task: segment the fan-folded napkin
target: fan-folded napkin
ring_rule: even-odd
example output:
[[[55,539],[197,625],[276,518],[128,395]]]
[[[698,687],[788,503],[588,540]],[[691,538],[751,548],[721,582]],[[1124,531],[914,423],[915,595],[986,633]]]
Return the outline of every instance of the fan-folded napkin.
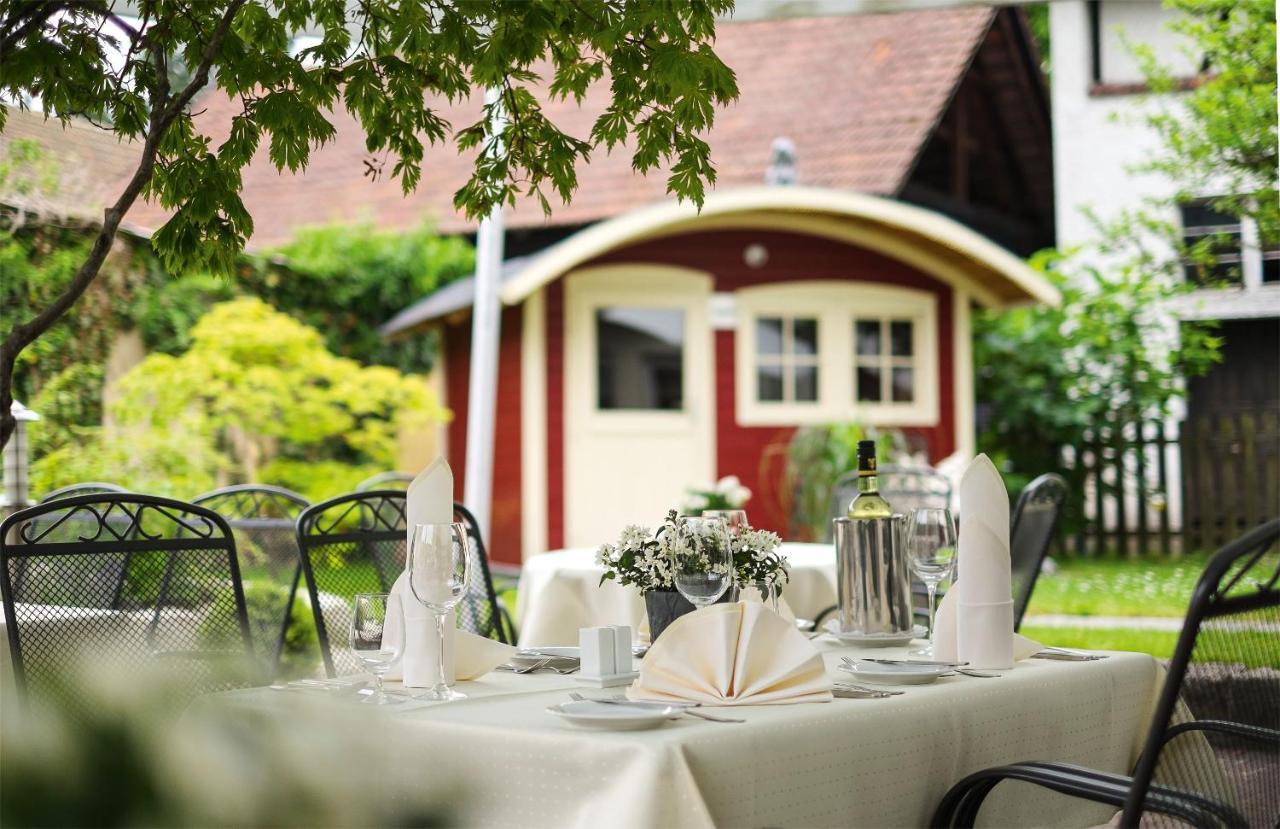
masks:
[[[1003,480],[988,457],[981,453],[966,468],[959,486],[960,521],[957,552],[957,577],[938,610],[935,621],[934,652],[936,658],[966,662],[976,668],[1004,669],[1010,667],[1033,642],[1014,633],[1010,551],[1009,500]]]
[[[832,684],[818,650],[795,626],[759,602],[742,602],[709,606],[683,616],[670,625],[648,651],[636,681],[627,691],[628,698],[637,699],[685,701],[708,705],[750,705],[832,701]]]

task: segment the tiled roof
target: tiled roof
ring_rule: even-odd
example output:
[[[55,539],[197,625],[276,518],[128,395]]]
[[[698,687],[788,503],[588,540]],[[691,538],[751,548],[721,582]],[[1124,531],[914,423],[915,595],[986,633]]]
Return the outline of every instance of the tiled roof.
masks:
[[[118,141],[113,134],[74,118],[66,127],[56,118],[47,118],[41,113],[6,107],[7,120],[0,136],[0,157],[10,158],[13,141],[28,140],[39,145],[38,163],[15,170],[0,187],[0,203],[29,210],[55,218],[69,218],[81,221],[101,221],[104,207],[117,199],[126,180],[136,170],[139,154],[137,145]]]
[[[991,7],[971,7],[890,14],[771,20],[720,25],[715,50],[737,74],[741,98],[718,114],[709,141],[722,189],[762,183],[774,138],[785,135],[795,142],[799,184],[896,195],[993,18]],[[362,131],[341,109],[331,117],[339,133],[333,141],[313,153],[310,167],[302,175],[278,174],[262,152],[244,174],[244,199],[256,225],[251,245],[260,248],[284,243],[300,225],[364,218],[388,228],[410,227],[431,216],[444,232],[463,232],[474,226],[452,208],[452,195],[470,173],[471,157],[458,155],[451,146],[428,147],[422,180],[415,194],[403,196],[398,182],[386,178],[373,182],[364,176],[366,153]],[[553,204],[554,214],[548,221],[534,201],[523,201],[507,216],[509,228],[586,224],[665,197],[665,174],[634,175],[627,151],[601,152],[579,170],[580,186],[570,205]],[[580,107],[570,101],[547,104],[548,117],[568,133],[584,137],[609,96],[601,85],[589,94]],[[217,90],[198,101],[203,128],[219,141],[237,105]],[[440,109],[455,128],[474,122],[478,113],[478,100]],[[164,221],[164,213],[139,204],[129,216],[134,223],[155,229]]]

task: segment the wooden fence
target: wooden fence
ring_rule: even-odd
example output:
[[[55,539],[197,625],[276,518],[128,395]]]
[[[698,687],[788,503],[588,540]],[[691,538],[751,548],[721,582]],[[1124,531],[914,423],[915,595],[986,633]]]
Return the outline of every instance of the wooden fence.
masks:
[[[1191,419],[1171,428],[1160,422],[1099,427],[1074,458],[1083,481],[1083,524],[1073,543],[1076,552],[1087,554],[1118,552],[1128,555],[1171,554],[1199,550],[1213,550],[1262,521],[1280,514],[1280,412],[1218,414]]]

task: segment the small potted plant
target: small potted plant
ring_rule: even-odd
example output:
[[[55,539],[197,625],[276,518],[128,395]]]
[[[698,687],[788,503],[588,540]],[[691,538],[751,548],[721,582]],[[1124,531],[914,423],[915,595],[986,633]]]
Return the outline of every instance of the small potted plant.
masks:
[[[597,553],[597,561],[605,570],[599,581],[614,580],[623,585],[636,585],[644,597],[649,623],[651,641],[655,641],[671,622],[696,608],[676,590],[674,583],[676,557],[684,548],[681,517],[673,509],[655,534],[643,526],[627,526],[615,544],[602,544]],[[746,529],[731,538],[736,584],[756,584],[763,582],[773,586],[786,577],[785,560],[775,552],[780,541],[775,534]],[[734,585],[717,602],[732,602],[737,600],[739,590]]]

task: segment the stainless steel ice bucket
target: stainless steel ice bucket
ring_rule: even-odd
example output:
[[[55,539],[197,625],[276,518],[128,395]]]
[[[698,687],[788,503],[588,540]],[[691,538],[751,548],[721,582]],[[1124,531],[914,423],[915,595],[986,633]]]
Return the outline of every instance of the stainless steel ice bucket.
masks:
[[[913,629],[910,577],[904,541],[905,516],[895,515],[889,518],[852,520],[847,518],[834,518],[834,537],[837,561],[839,623],[841,631],[868,634],[908,632]]]

